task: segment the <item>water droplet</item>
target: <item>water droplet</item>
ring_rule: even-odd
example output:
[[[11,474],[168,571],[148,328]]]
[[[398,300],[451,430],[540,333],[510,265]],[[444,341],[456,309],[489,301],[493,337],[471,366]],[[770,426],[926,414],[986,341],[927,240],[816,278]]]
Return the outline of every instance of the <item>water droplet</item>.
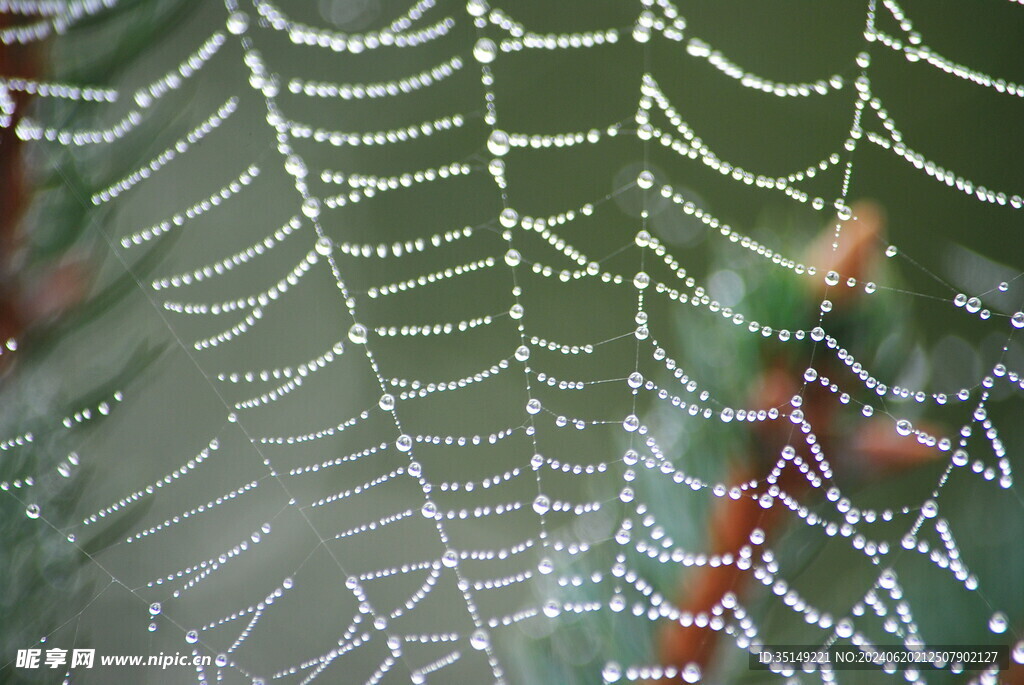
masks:
[[[1012,326],[1019,329],[1024,327],[1024,312],[1018,311],[1011,316],[1011,322]]]
[[[913,427],[910,421],[902,419],[897,422],[896,427],[897,433],[903,436],[908,436],[913,431]]]
[[[245,33],[248,27],[249,22],[248,15],[243,12],[237,11],[231,13],[226,20],[226,26],[229,32],[234,35],[239,35]]]
[[[561,612],[561,605],[555,600],[550,600],[545,603],[542,610],[545,615],[550,618],[557,617]]]
[[[1002,612],[996,612],[990,617],[988,624],[989,628],[993,633],[1000,634],[1004,633],[1007,629],[1008,625],[1008,620],[1006,614]]]
[[[760,545],[764,543],[765,539],[765,534],[763,530],[764,529],[756,528],[751,531],[749,538],[750,542],[755,545]]]
[[[891,590],[895,587],[896,581],[896,575],[891,569],[887,569],[879,576],[879,585],[883,588]]]
[[[639,427],[639,420],[637,416],[633,414],[629,414],[623,421],[622,425],[625,430],[629,432],[635,432]]]
[[[31,519],[39,519],[41,512],[40,508],[38,504],[32,503],[27,506],[25,512],[26,516]]]
[[[521,254],[517,250],[513,249],[509,249],[506,253],[504,259],[507,265],[512,266],[517,266],[521,261]]]
[[[650,278],[648,274],[641,271],[636,274],[633,280],[633,283],[636,288],[641,290],[645,289],[649,286],[650,282]]]
[[[818,377],[818,372],[813,368],[807,368],[804,373],[804,378],[806,382],[811,382],[815,381]]]
[[[1000,282],[997,287],[1000,292],[1007,292],[1009,288],[1009,284],[1006,282]]]
[[[307,217],[311,219],[315,219],[319,216],[321,208],[319,199],[315,197],[309,197],[302,203],[301,212]]]
[[[826,313],[831,311],[833,306],[831,300],[826,299],[821,302],[820,306],[820,310]]]
[[[155,616],[160,614],[162,610],[162,605],[158,602],[150,603],[149,610],[150,615]]]
[[[325,236],[321,236],[316,242],[315,247],[316,252],[321,255],[324,256],[330,255],[333,249],[333,244],[331,240]]]
[[[524,315],[525,311],[524,307],[520,304],[516,303],[511,308],[510,306],[509,315],[512,319],[517,320],[521,319]]]
[[[981,302],[979,298],[975,297],[971,297],[967,302],[965,306],[966,310],[971,313],[977,313],[981,308]]]
[[[632,372],[627,379],[627,383],[630,387],[635,389],[640,387],[644,381],[643,375],[638,372]]]
[[[504,208],[499,216],[499,221],[502,226],[506,228],[512,228],[517,225],[519,218],[518,212],[511,208]]]
[[[531,352],[529,347],[525,345],[520,345],[516,350],[514,355],[516,359],[521,362],[525,362],[530,358]]]
[[[700,681],[702,674],[700,667],[694,663],[687,663],[682,670],[682,678],[685,683],[696,683]]]
[[[526,405],[526,410],[528,414],[535,415],[541,411],[542,407],[541,401],[535,398],[531,398]]]
[[[602,670],[602,677],[606,683],[614,683],[619,681],[621,677],[621,668],[619,664],[615,662],[608,662]]]
[[[302,158],[297,155],[290,155],[286,158],[285,165],[285,169],[287,173],[298,178],[304,178],[307,174],[307,168]]]
[[[544,515],[550,510],[551,502],[547,496],[543,494],[538,494],[532,505],[535,512],[540,515]]]
[[[885,251],[885,255],[890,258],[895,257],[898,253],[898,248],[894,245],[889,245]]]
[[[653,173],[648,170],[645,170],[640,172],[637,178],[637,185],[642,189],[648,189],[652,187],[655,179]]]
[[[407,468],[407,473],[411,476],[415,478],[419,478],[422,473],[422,465],[416,461],[412,461]]]
[[[853,623],[848,619],[844,618],[836,624],[836,634],[841,638],[848,638],[852,636],[853,632]]]
[[[216,656],[214,661],[215,665],[219,668],[225,668],[228,664],[228,658],[226,654],[221,653]]]
[[[198,632],[195,630],[188,630],[185,635],[185,641],[189,644],[193,644],[197,643],[199,639]]]
[[[458,557],[456,552],[452,550],[448,550],[443,553],[441,558],[441,562],[445,567],[450,568],[454,568],[458,563]]]
[[[478,629],[471,634],[470,643],[473,648],[481,651],[487,649],[490,643],[488,632],[482,629]]]
[[[357,323],[351,326],[348,333],[348,336],[351,341],[356,344],[366,344],[368,337],[368,330],[364,325]]]
[[[487,13],[489,7],[486,0],[468,0],[466,7],[468,14],[475,17],[480,17]]]
[[[1024,639],[1016,643],[1013,647],[1012,658],[1016,663],[1020,664],[1024,664]]]
[[[428,501],[423,506],[421,509],[421,512],[424,517],[430,519],[434,519],[437,514],[437,508],[435,503]]]
[[[379,407],[384,411],[390,411],[394,409],[395,405],[395,397],[390,394],[383,394],[379,400]]]
[[[488,149],[494,156],[503,156],[508,153],[510,146],[509,138],[506,132],[499,129],[494,129],[490,135],[487,142]]]
[[[825,277],[825,281],[827,285],[832,286],[836,286],[839,282],[840,278],[839,274],[835,271],[829,271]]]
[[[732,408],[726,407],[721,411],[720,416],[721,420],[726,423],[731,422],[735,416],[735,412]]]
[[[497,55],[497,46],[494,41],[489,38],[484,37],[479,39],[474,46],[473,51],[474,58],[479,62],[483,64],[488,64],[494,61]]]
[[[401,434],[396,440],[396,446],[399,451],[406,452],[410,451],[412,447],[413,443],[412,437],[406,434]]]

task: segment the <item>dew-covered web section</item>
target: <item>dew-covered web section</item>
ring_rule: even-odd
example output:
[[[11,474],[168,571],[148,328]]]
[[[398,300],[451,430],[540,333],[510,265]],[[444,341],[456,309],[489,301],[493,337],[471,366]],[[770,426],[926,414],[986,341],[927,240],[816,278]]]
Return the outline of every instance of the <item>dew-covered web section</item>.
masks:
[[[183,36],[144,61],[145,80],[120,87],[0,77],[0,123],[44,156],[111,154],[147,135],[156,140],[131,168],[79,197],[108,253],[106,267],[135,281],[135,293],[79,344],[114,349],[122,340],[155,339],[168,347],[139,377],[37,430],[13,430],[0,441],[0,459],[65,432],[70,450],[0,485],[0,497],[17,499],[27,526],[48,526],[56,543],[85,557],[86,597],[41,644],[106,653],[209,655],[209,665],[60,671],[69,682],[382,683],[703,681],[770,643],[923,645],[985,635],[1024,664],[1024,647],[989,569],[976,571],[959,532],[953,487],[965,488],[1022,519],[1024,508],[998,417],[1021,417],[1024,275],[1019,235],[1003,236],[1010,271],[975,291],[955,287],[900,243],[903,226],[859,249],[880,268],[825,269],[859,220],[858,170],[869,155],[895,171],[1020,226],[1020,188],[990,188],[940,164],[943,150],[918,150],[873,82],[873,68],[897,59],[1024,111],[1024,86],[969,66],[934,46],[895,0],[865,1],[855,50],[832,72],[807,81],[774,81],[694,35],[684,5],[662,0],[613,3],[597,12],[550,12],[581,27],[544,25],[546,9],[484,0],[419,0],[359,33],[341,32],[300,4],[229,0],[202,8]],[[807,145],[795,172],[768,176],[688,119],[679,75],[693,72],[729,91],[801,108],[832,101],[845,119],[828,149]],[[885,302],[924,303],[966,330],[1001,340],[995,358],[958,387],[910,386],[857,347],[858,331],[840,317],[851,297],[881,311]],[[845,487],[821,406],[848,430],[877,426],[924,464],[907,491]],[[767,405],[703,366],[682,333],[696,329],[792,363],[791,393]],[[577,69],[601,50],[627,56],[603,99],[617,119],[565,123],[585,107],[550,108],[529,84],[546,70]],[[698,196],[703,183],[733,187],[738,200],[797,209],[828,228],[828,250],[815,256],[779,226],[779,245]],[[0,13],[31,19],[0,30],[3,44],[59,43],[74,24],[115,9],[117,2],[0,1]],[[701,254],[731,254],[749,272],[815,297],[789,311],[751,305],[764,291],[721,302]],[[735,550],[716,551],[689,514],[747,499],[763,514]],[[734,443],[686,452],[704,430],[710,435],[784,435],[785,443],[752,478],[731,478]],[[936,630],[921,619],[908,569],[977,609],[958,625]],[[814,560],[791,558],[782,535],[797,535],[858,571],[859,586],[823,594]],[[728,566],[750,582],[696,612],[679,599],[686,575]],[[658,637],[669,623],[718,635],[712,662],[665,663]],[[89,479],[74,519],[51,515],[37,493],[76,477]],[[50,122],[44,108],[15,113],[17,95],[79,101],[91,116]],[[704,253],[665,236],[663,215],[700,232]],[[560,634],[586,630],[588,649],[559,653]],[[854,674],[822,668],[799,682],[844,682]],[[932,682],[923,672],[872,673],[886,682]],[[996,682],[997,670],[959,672],[957,682]],[[111,528],[117,538],[96,550],[84,542]],[[602,156],[634,160],[625,177]],[[784,683],[794,673],[781,668],[758,675]],[[590,26],[595,17],[619,17],[618,25]],[[163,251],[157,267],[142,266],[153,249]],[[925,280],[899,281],[896,266]],[[973,238],[967,226],[955,229],[968,248]],[[2,355],[24,352],[12,338]]]

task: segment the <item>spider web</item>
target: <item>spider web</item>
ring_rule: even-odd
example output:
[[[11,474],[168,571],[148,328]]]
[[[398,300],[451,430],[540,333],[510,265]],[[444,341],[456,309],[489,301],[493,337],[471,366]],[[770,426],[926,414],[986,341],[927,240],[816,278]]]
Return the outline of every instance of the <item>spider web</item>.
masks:
[[[956,42],[940,50],[895,1],[838,10],[820,62],[794,61],[802,80],[773,80],[700,38],[697,22],[669,0],[549,6],[425,0],[389,13],[372,3],[322,5],[366,13],[368,29],[343,33],[302,5],[209,5],[111,87],[5,79],[0,85],[1,119],[43,156],[69,153],[96,164],[89,214],[110,252],[102,278],[128,273],[138,286],[129,301],[48,358],[63,388],[88,387],[135,342],[165,340],[168,350],[143,376],[35,432],[13,427],[0,447],[10,454],[65,431],[73,449],[0,485],[26,510],[25,526],[48,526],[61,546],[85,554],[89,596],[42,645],[95,647],[100,654],[183,653],[215,657],[211,666],[67,671],[70,682],[620,682],[663,678],[701,681],[701,667],[659,663],[656,634],[665,624],[698,625],[721,634],[716,667],[737,676],[760,644],[1011,644],[1018,664],[1024,653],[1011,628],[1019,613],[1019,554],[986,553],[979,514],[1020,533],[1021,509],[1011,465],[1019,451],[1021,289],[1018,189],[982,185],[988,157],[1003,153],[998,136],[952,155],[969,169],[957,171],[900,124],[926,121],[901,97],[900,77],[922,80],[991,108],[1020,108],[1024,87],[959,62]],[[924,346],[932,350],[951,326],[971,340],[950,385],[857,345],[861,330],[832,323],[833,305],[855,293],[881,316],[895,306],[935,312]],[[881,425],[931,455],[912,477],[867,488],[845,483],[806,402],[831,406],[849,426]],[[867,190],[891,197],[901,184],[910,221],[868,251],[909,271],[907,284],[885,263],[871,275],[825,271],[807,255],[808,224],[828,225],[838,252]],[[715,503],[747,499],[789,521],[783,538],[753,527],[738,554],[716,554],[702,530]],[[55,37],[114,3],[0,2],[0,11],[33,19],[0,35],[5,44]],[[706,613],[679,609],[677,587],[688,572],[723,566],[743,569],[761,589],[726,595]],[[763,425],[785,426],[790,439],[762,476],[737,483],[727,469]],[[749,354],[795,358],[794,398],[767,408],[751,404],[758,363]],[[935,212],[952,218],[934,232],[984,268],[952,286],[927,242]],[[85,103],[88,116],[48,121],[43,107],[14,121],[13,91]],[[64,477],[86,484],[74,517],[54,517],[41,499]],[[149,142],[129,173],[102,160],[133,140]],[[823,294],[787,310],[763,304],[801,287]],[[988,230],[1005,249],[1006,268],[980,257]],[[82,543],[110,524],[118,539],[100,550]],[[151,276],[138,256],[157,244],[167,250]],[[800,220],[763,221],[757,209],[782,206]],[[856,673],[815,672],[807,682],[855,681]],[[801,472],[805,494],[780,487],[786,472]],[[733,20],[698,5],[693,14],[727,28]],[[162,131],[150,123],[162,112],[182,112]],[[993,672],[967,672],[967,682],[993,681]],[[974,352],[995,337],[995,353]]]

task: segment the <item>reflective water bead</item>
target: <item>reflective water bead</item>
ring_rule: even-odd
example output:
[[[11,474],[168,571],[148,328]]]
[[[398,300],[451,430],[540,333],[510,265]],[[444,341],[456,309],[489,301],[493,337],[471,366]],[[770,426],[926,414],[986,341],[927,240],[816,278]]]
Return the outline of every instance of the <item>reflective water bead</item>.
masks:
[[[243,12],[235,11],[230,14],[226,21],[226,27],[231,34],[238,35],[245,33],[248,27],[249,23],[248,15]]]
[[[407,452],[411,450],[413,443],[412,437],[406,434],[401,434],[396,440],[396,445],[397,449],[403,452]]]
[[[441,564],[447,568],[454,568],[458,563],[458,557],[456,552],[452,550],[448,550],[443,553],[441,560]]]
[[[993,633],[1000,634],[1004,633],[1007,629],[1008,625],[1008,620],[1006,614],[1002,612],[996,612],[990,617],[988,624],[989,628]]]
[[[513,249],[509,249],[506,253],[504,259],[507,265],[512,266],[517,266],[521,261],[521,254],[517,250]]]
[[[333,244],[331,240],[324,235],[316,240],[315,249],[317,253],[323,256],[327,256],[332,252]]]
[[[897,433],[903,436],[909,436],[913,429],[911,422],[905,419],[900,419],[902,420],[897,421],[896,428]]]
[[[522,319],[525,313],[524,307],[520,304],[516,303],[510,307],[509,315],[512,319],[517,320]]]
[[[699,666],[695,663],[687,663],[682,670],[682,678],[685,683],[696,683],[700,681],[702,676],[702,672]]]
[[[629,432],[635,432],[639,427],[639,421],[638,417],[634,414],[630,414],[623,420],[622,425],[625,430]]]
[[[482,64],[488,64],[494,61],[497,55],[497,46],[494,41],[489,38],[482,37],[474,44],[473,53],[475,59]]]
[[[486,14],[489,10],[489,6],[486,0],[468,0],[466,7],[467,13],[475,17],[480,17]]]
[[[214,661],[215,665],[219,668],[223,668],[227,666],[229,662],[227,655],[223,653],[221,653],[216,656]]]
[[[535,512],[539,515],[544,515],[550,510],[551,504],[550,498],[543,494],[538,494],[533,503],[532,506]]]
[[[514,355],[516,360],[523,362],[527,361],[530,357],[531,352],[529,347],[525,345],[520,345],[515,351]]]
[[[973,313],[977,313],[981,308],[981,300],[976,297],[970,297],[967,301],[965,308],[968,312]]]
[[[898,253],[898,248],[894,245],[889,245],[885,251],[885,255],[890,258],[895,257]]]
[[[649,286],[650,282],[650,278],[648,274],[642,271],[636,274],[633,280],[633,283],[636,288],[641,290],[645,289]]]
[[[315,219],[320,215],[321,207],[319,199],[315,197],[309,197],[303,201],[301,209],[302,213],[308,218]]]
[[[1013,327],[1019,329],[1024,327],[1024,312],[1018,311],[1012,315],[1011,319],[1011,323]]]
[[[194,644],[198,642],[199,638],[197,630],[188,630],[185,635],[185,641],[190,644]]]
[[[39,504],[32,503],[27,506],[25,510],[26,516],[31,519],[37,519],[40,517],[41,511]],[[16,481],[15,485],[19,484]]]
[[[602,670],[601,675],[604,681],[608,683],[615,683],[620,680],[622,673],[621,666],[615,662],[607,662]]]
[[[640,387],[644,381],[643,375],[638,372],[633,372],[627,379],[627,383],[630,387],[635,389]]]
[[[825,277],[825,281],[827,285],[832,286],[836,286],[839,282],[840,278],[839,274],[835,271],[829,271]]]
[[[535,415],[541,411],[542,407],[541,401],[535,398],[531,398],[526,405],[526,410],[528,414]]]
[[[518,212],[511,208],[504,208],[499,216],[499,221],[502,226],[506,228],[512,228],[517,225],[519,218]]]
[[[508,153],[510,146],[508,134],[499,129],[493,130],[488,138],[487,145],[489,151],[496,156],[503,156]]]
[[[383,394],[380,398],[378,403],[380,408],[384,411],[390,411],[394,409],[395,405],[395,397],[390,394]]]
[[[368,337],[368,330],[364,325],[357,323],[351,326],[348,333],[348,336],[351,341],[356,344],[366,344]]]
[[[150,603],[149,610],[150,615],[155,616],[160,614],[162,610],[162,605],[158,602]]]
[[[484,629],[478,629],[471,634],[470,643],[473,648],[481,651],[487,649],[490,644],[489,635]]]
[[[653,173],[648,170],[645,170],[640,172],[637,178],[637,185],[642,189],[648,189],[652,187],[655,181]]]

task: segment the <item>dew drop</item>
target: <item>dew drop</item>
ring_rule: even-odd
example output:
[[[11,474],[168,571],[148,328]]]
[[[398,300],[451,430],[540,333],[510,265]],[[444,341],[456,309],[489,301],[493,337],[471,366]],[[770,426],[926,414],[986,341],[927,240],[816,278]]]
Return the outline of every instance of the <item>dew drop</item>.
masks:
[[[226,654],[221,653],[216,656],[214,661],[215,665],[219,668],[225,668],[228,664],[228,658]]]
[[[530,357],[531,352],[529,347],[525,345],[520,345],[515,351],[514,355],[516,360],[522,362],[527,361]]]
[[[545,615],[550,618],[556,618],[561,612],[561,608],[559,604],[556,600],[550,600],[545,603],[542,610]]]
[[[518,212],[511,208],[504,208],[499,216],[499,221],[502,226],[506,228],[514,228],[518,222],[519,218]],[[506,255],[506,261],[509,259]]]
[[[619,681],[622,673],[620,665],[615,662],[608,662],[602,670],[602,678],[607,683],[614,683]]]
[[[700,681],[702,674],[700,667],[694,663],[689,663],[682,669],[682,678],[685,683],[696,683]]]
[[[390,394],[385,394],[380,397],[378,405],[384,411],[390,411],[394,409],[395,405],[395,397]]]
[[[149,608],[149,612],[151,616],[156,616],[160,614],[162,610],[162,606],[160,602],[155,602],[150,604]]]
[[[315,249],[317,253],[323,256],[327,256],[332,252],[333,244],[331,240],[324,235],[316,240]]]
[[[895,257],[898,253],[898,248],[894,245],[889,245],[885,251],[885,255],[890,258]]]
[[[437,512],[437,508],[435,503],[428,501],[423,506],[421,509],[421,513],[425,518],[432,519],[436,518]]]
[[[1012,315],[1011,319],[1011,323],[1013,327],[1019,329],[1024,328],[1024,312],[1018,311]]]
[[[840,275],[835,271],[829,271],[825,277],[825,281],[827,285],[831,286],[835,286],[839,283]]]
[[[396,440],[396,448],[400,451],[404,452],[408,452],[412,449],[413,442],[412,438],[406,434],[401,434]]]
[[[189,630],[185,635],[185,639],[186,643],[190,644],[194,644],[198,642],[199,638],[197,630]]]
[[[38,504],[32,503],[27,506],[25,510],[26,516],[31,519],[39,519],[41,512],[40,508]]]
[[[358,344],[366,344],[368,337],[368,330],[364,325],[357,323],[351,326],[348,332],[348,336],[351,342]]]
[[[547,496],[543,494],[538,494],[532,505],[535,512],[539,515],[544,515],[550,510],[551,502]]]
[[[517,250],[513,249],[509,249],[506,253],[504,259],[506,264],[513,267],[519,265],[521,261],[521,254]]]
[[[902,419],[897,422],[896,427],[896,432],[902,436],[909,436],[913,429],[911,422],[905,419]]]
[[[319,215],[321,210],[320,201],[315,197],[308,197],[302,204],[301,211],[307,218],[316,219]]]
[[[482,64],[488,64],[494,61],[497,55],[497,47],[494,41],[489,38],[483,37],[478,40],[474,46],[473,51],[474,58]]]
[[[240,35],[246,32],[249,24],[248,15],[242,12],[237,11],[231,13],[226,20],[226,26],[229,32],[234,35]]]
[[[467,13],[475,17],[480,17],[487,13],[489,9],[488,3],[484,0],[468,0],[466,7]]]
[[[479,651],[487,649],[490,643],[488,632],[482,629],[478,629],[471,634],[470,643],[473,648]]]
[[[447,568],[454,568],[458,563],[458,557],[456,552],[452,550],[448,550],[444,552],[441,558],[441,563]]]
[[[639,427],[639,421],[638,417],[634,414],[629,414],[623,421],[622,425],[624,429],[628,432],[635,432]]]
[[[520,304],[517,303],[510,307],[509,314],[510,318],[517,320],[521,319],[524,315],[525,311],[524,307]]]
[[[500,157],[508,153],[510,146],[509,137],[503,130],[495,129],[490,135],[487,142],[488,150],[494,155]]]
[[[541,401],[535,398],[531,398],[526,405],[526,410],[528,414],[535,415],[541,411],[542,407]]]
[[[638,372],[632,372],[627,379],[627,383],[630,387],[635,389],[640,387],[644,381],[643,375]]]
[[[655,181],[653,173],[648,170],[645,170],[640,172],[637,178],[637,185],[642,189],[648,189],[652,187]]]
[[[649,275],[645,272],[640,271],[636,274],[633,280],[633,283],[636,288],[640,290],[646,289],[650,283],[650,279]]]
[[[996,612],[990,617],[988,624],[989,628],[993,633],[1000,634],[1004,633],[1007,629],[1008,625],[1008,620],[1006,614],[1002,612]]]

